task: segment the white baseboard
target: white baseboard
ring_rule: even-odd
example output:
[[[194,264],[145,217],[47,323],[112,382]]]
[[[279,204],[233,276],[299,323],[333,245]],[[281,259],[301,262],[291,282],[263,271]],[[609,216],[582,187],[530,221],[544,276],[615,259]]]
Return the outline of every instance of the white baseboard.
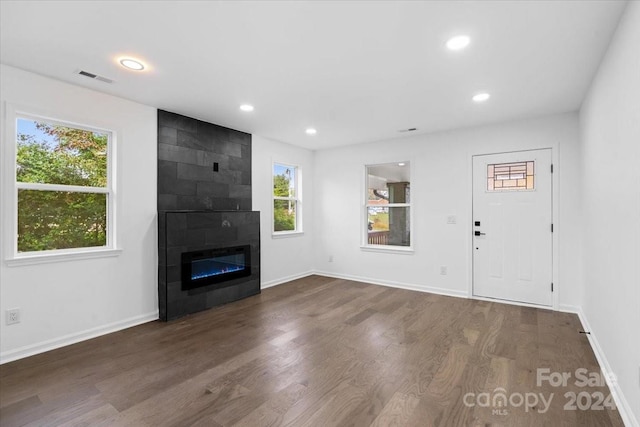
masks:
[[[602,373],[605,377],[619,413],[626,427],[640,427],[640,425],[633,412],[630,405],[626,399],[617,381],[614,382],[608,381],[613,371],[597,338],[591,327],[585,314],[580,306],[566,305],[560,305],[558,309],[561,311],[577,314],[584,330],[590,332],[586,335],[593,350]]]
[[[469,298],[465,291],[454,291],[447,289],[389,281],[380,281],[375,279],[362,277],[318,271],[315,271],[314,274],[337,278],[398,288],[432,293],[454,297]],[[631,408],[617,382],[611,383],[607,381],[618,410],[626,427],[640,427],[631,409]],[[594,333],[592,332],[587,336],[603,374],[609,379],[609,374],[613,372],[597,339]],[[557,310],[577,314],[582,324],[585,331],[591,331],[591,328],[585,315],[581,307],[564,304],[560,304]],[[552,307],[542,307],[534,306],[535,308],[552,309]],[[510,304],[506,301],[496,301],[490,300],[494,302],[505,303]],[[517,305],[532,306],[525,304],[515,304]]]
[[[580,310],[581,312],[581,308],[582,307],[573,305],[565,304],[559,304],[558,307],[558,311],[563,312],[578,314],[579,315]]]
[[[0,354],[0,364],[6,363],[45,352],[100,336],[115,332],[155,320],[159,319],[159,312],[154,312],[132,317],[127,319],[100,326],[83,331],[71,334],[4,352]]]
[[[474,295],[470,297],[475,300],[490,302],[498,304],[504,304],[513,306],[517,306],[533,308],[545,310],[551,310],[555,309],[551,306],[548,306],[516,301],[512,301],[494,298],[484,297]]]
[[[309,271],[297,274],[273,280],[267,282],[261,283],[261,289],[265,289],[295,280],[310,276],[310,275],[317,274],[313,271]]]
[[[145,314],[91,329],[9,351],[0,354],[0,364],[6,363],[100,336],[159,319],[157,311],[151,313]],[[335,278],[397,288],[461,298],[468,298],[467,292],[435,287],[391,281],[382,281],[371,278],[317,271],[306,272],[269,281],[261,284],[261,290],[315,274]],[[572,305],[561,304],[557,307],[559,311],[577,314],[585,331],[590,331],[587,337],[602,371],[606,378],[613,372],[599,343],[596,336],[592,331],[588,321],[581,307]],[[640,427],[618,383],[607,381],[618,410],[626,427]]]
[[[442,288],[391,281],[382,281],[372,278],[357,276],[343,274],[339,274],[320,271],[315,271],[313,274],[335,278],[367,283],[384,286],[435,294],[468,299],[467,291],[458,291]]]

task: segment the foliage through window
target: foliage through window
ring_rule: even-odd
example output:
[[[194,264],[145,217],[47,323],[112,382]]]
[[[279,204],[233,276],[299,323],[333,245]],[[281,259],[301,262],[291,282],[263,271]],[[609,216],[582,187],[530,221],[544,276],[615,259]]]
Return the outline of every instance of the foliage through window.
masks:
[[[16,121],[16,176],[17,204],[17,253],[108,246],[109,242],[109,209],[111,193],[109,179],[109,157],[111,133],[103,131],[91,130],[25,117],[18,117]]]
[[[299,172],[298,167],[274,163],[273,170],[273,232],[291,232],[300,231],[300,193],[298,184],[299,180]]]
[[[411,206],[410,193],[410,162],[402,162],[367,166],[366,170],[367,176],[366,215],[366,245],[402,246],[406,247],[411,245],[410,232],[410,210]]]

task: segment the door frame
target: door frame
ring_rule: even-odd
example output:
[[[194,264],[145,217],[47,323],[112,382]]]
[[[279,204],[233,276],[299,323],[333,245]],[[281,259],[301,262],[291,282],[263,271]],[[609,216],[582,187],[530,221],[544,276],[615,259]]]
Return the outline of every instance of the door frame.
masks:
[[[559,280],[559,265],[558,232],[560,228],[559,220],[559,179],[557,179],[559,161],[558,160],[559,147],[545,146],[524,149],[504,150],[485,152],[473,152],[468,155],[469,219],[466,229],[467,233],[468,275],[468,285],[467,294],[468,298],[472,299],[537,308],[559,310],[559,292],[561,288],[561,284]],[[552,234],[552,274],[553,286],[552,305],[551,307],[521,302],[497,299],[473,295],[473,278],[474,274],[473,253],[473,158],[477,156],[535,151],[546,149],[551,150],[551,161],[554,169],[551,177],[552,185],[551,191],[552,217],[552,222],[554,225],[554,231]]]

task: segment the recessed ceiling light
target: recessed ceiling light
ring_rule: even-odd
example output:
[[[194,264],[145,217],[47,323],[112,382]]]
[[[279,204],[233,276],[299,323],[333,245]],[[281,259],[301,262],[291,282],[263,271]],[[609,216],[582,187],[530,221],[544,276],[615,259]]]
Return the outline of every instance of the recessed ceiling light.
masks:
[[[131,70],[138,71],[144,70],[144,65],[139,61],[129,58],[123,58],[119,60],[119,61],[122,66]]]
[[[244,104],[240,106],[240,110],[241,110],[245,112],[250,112],[254,110],[254,107],[251,105],[248,104]]]
[[[398,163],[398,166],[402,166],[401,167],[406,165],[406,163],[402,162]]]
[[[452,38],[447,41],[446,45],[448,49],[453,50],[459,50],[463,49],[468,46],[470,42],[470,38],[468,36],[464,35],[460,35]]]
[[[307,133],[305,134],[311,135],[315,135],[317,132],[317,130],[313,128],[307,128],[305,132]]]
[[[490,98],[490,94],[488,93],[479,93],[475,95],[474,95],[472,99],[473,101],[477,103],[481,103],[486,101]]]

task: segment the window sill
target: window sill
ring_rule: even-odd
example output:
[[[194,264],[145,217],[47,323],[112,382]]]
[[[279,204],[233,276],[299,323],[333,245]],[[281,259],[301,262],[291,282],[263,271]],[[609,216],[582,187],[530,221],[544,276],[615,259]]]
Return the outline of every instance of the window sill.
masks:
[[[362,251],[370,252],[389,253],[408,255],[413,255],[414,251],[412,247],[405,247],[385,245],[362,245],[361,248]]]
[[[5,260],[6,265],[11,267],[16,266],[31,265],[58,262],[74,261],[78,260],[102,258],[119,256],[122,253],[122,249],[95,249],[91,250],[67,252],[61,253],[33,254],[25,255],[19,255]]]
[[[304,235],[304,231],[295,231],[291,232],[272,232],[272,238],[274,239],[287,238],[296,237]]]

